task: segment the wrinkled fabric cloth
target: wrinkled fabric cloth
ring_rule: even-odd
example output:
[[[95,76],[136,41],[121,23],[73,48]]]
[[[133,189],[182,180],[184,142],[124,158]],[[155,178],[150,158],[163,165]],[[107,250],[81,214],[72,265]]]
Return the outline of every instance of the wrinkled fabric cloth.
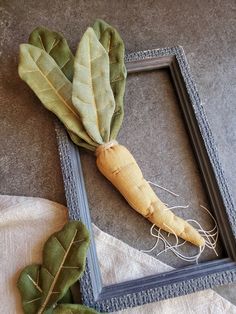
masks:
[[[109,285],[154,274],[172,270],[173,268],[154,258],[131,247],[121,241],[102,231],[93,224],[93,228],[99,263],[100,268],[104,285]],[[162,301],[155,303],[151,303],[137,307],[121,311],[115,312],[117,314],[174,314],[178,313],[193,314],[232,314],[236,313],[236,306],[229,302],[214,291],[210,289],[191,294]]]
[[[43,246],[45,242],[51,234],[61,229],[67,221],[67,209],[61,205],[44,199],[27,197],[5,196],[0,196],[0,259],[1,263],[0,274],[0,295],[2,296],[0,306],[0,313],[7,314],[19,314],[23,313],[20,297],[16,284],[18,278],[21,270],[26,266],[32,263],[41,263]],[[113,283],[129,280],[153,274],[158,272],[171,271],[171,267],[131,247],[119,240],[105,233],[93,225],[94,236],[101,270],[104,284],[109,285]],[[172,314],[176,313],[197,314],[236,314],[236,307],[212,290],[207,290],[196,293],[155,303],[148,304],[135,308],[117,312],[115,314]]]
[[[173,268],[149,255],[143,253],[133,248],[125,243],[114,237],[102,231],[97,227],[93,223],[93,230],[98,258],[100,271],[102,276],[102,279],[104,286],[115,284],[121,282],[148,276],[163,272],[169,271],[173,270]]]
[[[51,234],[61,229],[67,220],[67,209],[61,205],[44,199],[13,196],[0,196],[0,261],[1,265],[0,270],[0,296],[1,294],[0,311],[1,314],[19,314],[23,313],[20,296],[16,283],[22,269],[26,266],[33,263],[41,263],[42,259],[42,251],[44,244]]]

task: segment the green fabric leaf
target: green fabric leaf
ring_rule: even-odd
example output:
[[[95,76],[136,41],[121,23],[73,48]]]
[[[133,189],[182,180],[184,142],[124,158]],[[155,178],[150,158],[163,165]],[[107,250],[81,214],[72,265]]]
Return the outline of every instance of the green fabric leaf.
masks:
[[[67,130],[72,141],[77,145],[87,149],[91,151],[95,151],[96,150],[96,146],[97,146],[99,145],[93,146],[87,143],[75,134],[74,133]]]
[[[43,314],[46,310],[50,312],[50,308],[60,300],[66,293],[70,287],[72,285],[80,278],[85,268],[86,254],[89,243],[89,235],[85,226],[80,221],[71,221],[66,224],[62,230],[52,235],[47,241],[43,250],[43,261],[42,265],[35,265],[27,266],[21,273],[17,283],[21,296],[24,310],[26,314]]]
[[[122,123],[124,114],[124,109],[123,100],[124,96],[126,79],[127,73],[124,60],[125,53],[125,49],[123,41],[120,36],[117,30],[102,20],[98,19],[94,24],[93,28],[99,40],[107,52],[109,56],[110,66],[110,82],[111,86],[114,96],[116,105],[111,124],[111,129],[110,140],[115,139],[118,133]]]
[[[86,141],[89,144],[96,147],[97,145],[91,139],[86,132],[80,119],[79,113],[78,113],[71,100],[72,88],[72,84],[65,76],[52,57],[43,50],[34,46],[27,44],[20,44],[20,60],[18,69],[20,77],[29,85],[47,109],[56,114],[69,131]]]
[[[53,314],[53,307],[50,308],[43,312],[43,314]]]
[[[42,49],[48,53],[53,58],[68,80],[72,82],[73,78],[74,66],[74,57],[68,45],[66,40],[63,36],[44,27],[38,27],[29,35],[29,44],[37,47]],[[67,129],[71,139],[75,144],[86,148],[90,150],[95,151],[96,148],[93,146],[88,144],[83,140],[69,130]]]
[[[22,297],[22,304],[24,311],[24,313],[28,314],[29,313],[37,313],[37,311],[40,307],[42,299],[42,294],[43,292],[39,284],[40,265],[30,265],[25,268],[21,274],[18,283],[18,287],[20,291],[20,293]]]
[[[98,314],[98,312],[93,309],[87,307],[83,305],[77,304],[63,304],[56,306],[56,307],[53,312],[53,314]]]
[[[74,73],[72,93],[72,100],[74,105],[78,111],[82,120],[84,127],[92,139],[99,144],[102,144],[109,141],[110,137],[110,126],[115,107],[115,102],[112,90],[111,89],[109,77],[109,58],[107,52],[99,41],[93,29],[89,27],[84,34],[80,42],[76,53],[74,67]]]
[[[30,35],[28,40],[29,44],[33,45],[46,51],[53,58],[67,78],[72,82],[73,78],[73,73],[74,57],[69,47],[65,38],[60,34],[56,32],[51,31],[44,27],[36,27]]]
[[[70,288],[69,288],[66,293],[58,302],[58,303],[63,304],[68,303],[72,304],[74,303],[73,298],[73,296]]]

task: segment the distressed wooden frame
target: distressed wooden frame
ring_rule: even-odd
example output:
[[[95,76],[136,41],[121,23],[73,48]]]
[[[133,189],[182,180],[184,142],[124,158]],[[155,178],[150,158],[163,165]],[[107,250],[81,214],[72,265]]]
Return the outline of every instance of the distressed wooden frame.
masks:
[[[157,70],[161,68],[169,68],[178,97],[192,146],[215,217],[218,223],[224,247],[229,258],[212,261],[186,267],[168,272],[103,287],[97,258],[95,244],[92,236],[91,243],[88,253],[86,270],[80,282],[83,301],[87,305],[103,312],[111,312],[185,294],[212,287],[216,285],[236,282],[236,213],[217,154],[212,135],[197,91],[191,76],[188,64],[182,47],[174,47],[130,53],[126,57],[126,65],[128,73],[153,70]],[[92,235],[91,222],[80,159],[79,150],[68,138],[62,126],[57,124],[56,129],[58,138],[59,150],[69,214],[71,219],[81,219],[86,225]]]

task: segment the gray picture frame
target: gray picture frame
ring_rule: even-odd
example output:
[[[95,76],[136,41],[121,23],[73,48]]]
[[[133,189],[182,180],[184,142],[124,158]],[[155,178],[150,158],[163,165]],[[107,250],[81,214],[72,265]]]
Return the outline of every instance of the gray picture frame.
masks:
[[[218,260],[206,262],[159,274],[103,287],[99,268],[93,236],[91,236],[91,244],[88,251],[86,270],[80,282],[82,296],[84,304],[102,312],[112,312],[161,300],[191,293],[218,285],[236,282],[236,213],[218,157],[211,131],[195,85],[190,72],[183,48],[179,47],[157,49],[131,53],[126,56],[126,65],[128,73],[153,70],[163,68],[169,69],[178,98],[193,149],[214,214],[219,226],[220,234],[225,235],[221,238],[228,257]],[[83,221],[92,235],[92,227],[80,159],[79,150],[69,139],[64,129],[60,123],[56,123],[56,127],[65,191],[70,219],[79,219]]]

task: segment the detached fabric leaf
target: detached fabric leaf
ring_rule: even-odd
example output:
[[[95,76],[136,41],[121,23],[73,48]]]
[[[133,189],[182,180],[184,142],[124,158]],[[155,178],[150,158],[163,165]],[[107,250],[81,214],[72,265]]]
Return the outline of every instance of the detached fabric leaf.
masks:
[[[61,304],[67,303],[65,304],[69,304],[68,303],[72,304],[74,303],[73,298],[73,296],[71,290],[72,289],[68,289],[68,290],[64,296],[57,302]]]
[[[25,313],[34,314],[34,313],[41,314],[48,310],[64,296],[70,287],[72,285],[79,279],[85,268],[86,254],[89,243],[89,235],[85,226],[80,221],[71,221],[66,224],[62,230],[52,235],[45,244],[43,252],[43,260],[42,265],[30,265],[25,268],[20,275],[18,282],[18,287],[20,292]]]
[[[62,305],[58,305],[53,311],[53,314],[98,314],[98,312],[94,310],[83,305],[77,304],[60,304]]]
[[[79,44],[75,58],[72,96],[72,100],[74,105],[78,111],[82,120],[82,122],[87,132],[94,141],[99,144],[109,141],[110,135],[110,127],[111,121],[115,108],[115,102],[112,90],[111,89],[109,77],[110,73],[109,66],[109,58],[107,52],[97,38],[96,34],[92,28],[88,28],[84,34]]]
[[[30,35],[28,40],[29,44],[33,45],[46,51],[53,58],[67,78],[72,82],[73,78],[73,71],[74,57],[69,47],[65,38],[60,34],[56,32],[51,31],[44,27],[36,27]]]
[[[20,291],[22,299],[22,303],[24,311],[24,313],[37,313],[38,309],[40,308],[42,297],[42,289],[39,285],[39,279],[40,265],[30,265],[25,268],[21,274],[20,280],[18,282],[18,287]]]
[[[115,101],[115,110],[112,118],[111,125],[111,129],[110,140],[115,139],[118,133],[122,123],[124,115],[124,98],[126,79],[127,73],[124,60],[125,56],[125,49],[123,41],[116,29],[102,20],[98,19],[93,26],[93,28],[99,40],[107,52],[109,57],[110,69],[110,84],[114,95]]]
[[[43,50],[34,46],[27,44],[22,44],[20,47],[20,60],[18,70],[20,76],[32,89],[47,109],[56,114],[69,131],[76,135],[87,142],[87,144],[94,146],[95,145],[84,129],[80,117],[71,100],[72,90],[72,83],[67,79],[54,60],[54,59]]]

